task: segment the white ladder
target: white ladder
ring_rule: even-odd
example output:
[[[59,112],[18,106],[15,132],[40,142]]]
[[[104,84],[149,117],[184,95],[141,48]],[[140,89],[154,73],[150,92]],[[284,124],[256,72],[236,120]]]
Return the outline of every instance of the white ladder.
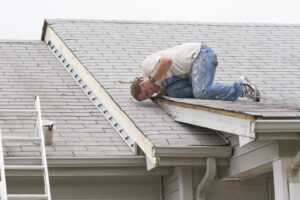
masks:
[[[35,97],[35,102],[36,110],[21,110],[13,109],[15,110],[1,109],[0,113],[5,114],[7,113],[19,115],[26,114],[37,114],[37,118],[35,126],[35,137],[2,137],[1,132],[0,128],[0,160],[1,180],[0,185],[1,193],[0,191],[1,200],[16,199],[42,199],[51,200],[50,186],[49,181],[48,169],[46,156],[46,152],[44,138],[44,133],[41,113],[39,96],[37,94]],[[5,173],[5,169],[16,170],[43,170],[44,184],[44,190],[45,194],[7,194],[6,177]],[[2,141],[3,143],[4,141],[33,142],[36,144],[39,143],[42,162],[42,165],[5,165],[4,161]]]

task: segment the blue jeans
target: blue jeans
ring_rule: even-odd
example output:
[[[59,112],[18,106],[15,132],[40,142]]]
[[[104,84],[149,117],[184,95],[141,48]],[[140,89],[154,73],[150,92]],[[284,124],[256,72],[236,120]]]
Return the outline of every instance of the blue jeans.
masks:
[[[233,85],[223,84],[213,84],[215,73],[216,68],[218,64],[217,58],[212,49],[204,45],[202,45],[201,49],[198,55],[194,61],[191,71],[188,78],[178,80],[167,87],[167,92],[168,96],[178,98],[193,98],[208,99],[225,100],[234,101],[240,96],[242,89],[242,84],[241,80],[236,81]]]

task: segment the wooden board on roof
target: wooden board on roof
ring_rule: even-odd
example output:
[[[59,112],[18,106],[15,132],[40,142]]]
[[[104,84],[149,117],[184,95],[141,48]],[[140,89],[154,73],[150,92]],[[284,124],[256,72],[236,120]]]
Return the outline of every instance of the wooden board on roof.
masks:
[[[224,111],[224,114],[232,115],[233,113],[242,114],[248,115],[256,117],[269,118],[300,118],[300,102],[295,99],[280,99],[264,98],[259,102],[254,102],[250,100],[225,101],[217,100],[196,99],[188,98],[175,98],[164,96],[159,98],[155,98],[156,101],[161,101],[166,100],[170,103],[174,103],[179,106],[184,106],[191,105],[196,108],[206,108],[212,111],[219,112]]]

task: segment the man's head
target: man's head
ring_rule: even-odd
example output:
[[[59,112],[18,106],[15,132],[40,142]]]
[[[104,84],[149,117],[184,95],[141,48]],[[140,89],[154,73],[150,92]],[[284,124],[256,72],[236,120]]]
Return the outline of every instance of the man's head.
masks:
[[[145,85],[144,80],[146,80],[142,77],[138,77],[132,82],[131,87],[131,94],[136,100],[141,101],[145,100],[153,96],[153,94],[157,93],[158,91],[158,86],[157,86],[154,84],[153,83],[151,88],[146,88]]]

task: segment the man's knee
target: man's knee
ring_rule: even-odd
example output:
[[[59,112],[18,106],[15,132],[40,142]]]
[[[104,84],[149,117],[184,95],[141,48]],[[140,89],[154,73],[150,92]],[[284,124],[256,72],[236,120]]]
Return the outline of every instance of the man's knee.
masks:
[[[207,98],[207,88],[202,88],[204,87],[198,88],[200,87],[196,88],[193,88],[193,94],[195,98]]]

